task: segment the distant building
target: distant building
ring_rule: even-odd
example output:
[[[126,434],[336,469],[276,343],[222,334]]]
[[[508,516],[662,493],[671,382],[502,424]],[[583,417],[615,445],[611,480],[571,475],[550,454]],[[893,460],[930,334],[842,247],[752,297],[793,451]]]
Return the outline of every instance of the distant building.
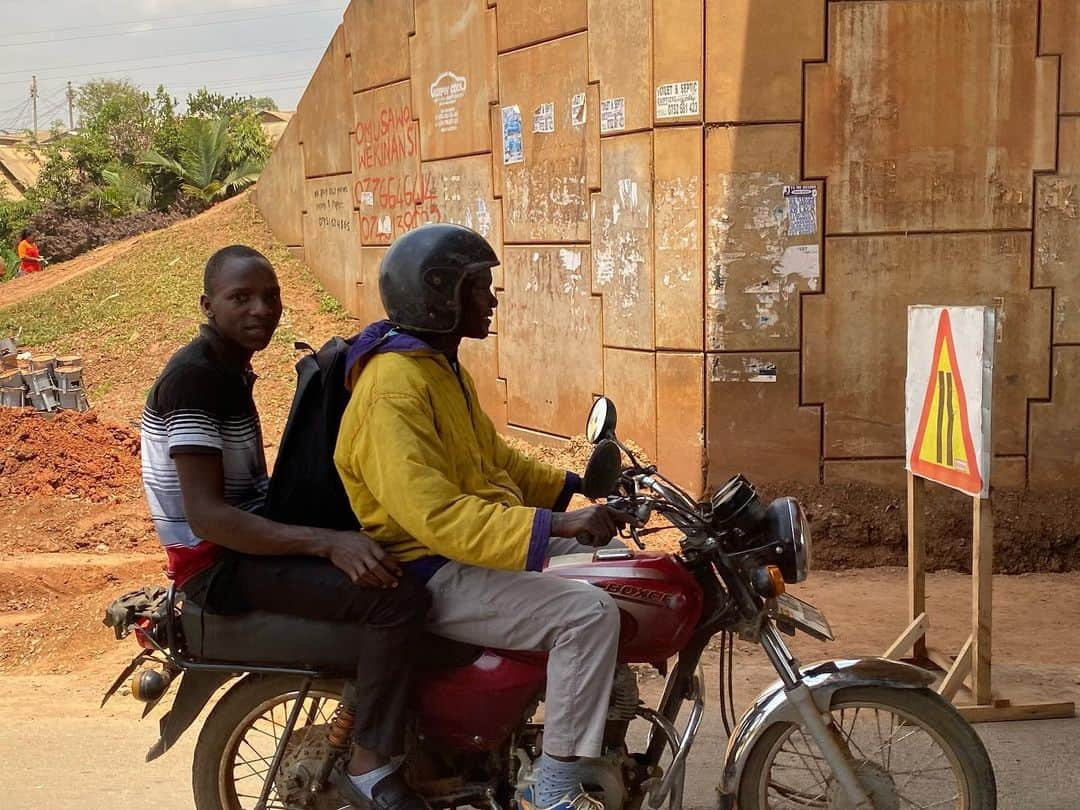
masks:
[[[294,111],[266,110],[260,110],[258,115],[262,128],[272,146],[276,145],[289,121],[295,113]]]
[[[0,133],[0,197],[7,199],[21,199],[28,188],[36,183],[44,163],[39,145],[49,140],[50,132],[39,132],[37,142],[33,143],[28,132],[20,133]]]

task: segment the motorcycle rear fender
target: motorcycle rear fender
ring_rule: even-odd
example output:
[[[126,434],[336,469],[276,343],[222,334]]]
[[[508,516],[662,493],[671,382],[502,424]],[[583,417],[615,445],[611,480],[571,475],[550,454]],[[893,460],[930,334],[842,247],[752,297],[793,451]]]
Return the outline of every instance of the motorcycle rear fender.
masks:
[[[208,701],[220,686],[235,676],[236,673],[212,671],[185,670],[171,709],[160,720],[160,737],[147,753],[145,761],[150,762],[164,754],[192,724]]]
[[[923,689],[933,683],[934,677],[926,671],[917,667],[888,659],[868,658],[818,662],[802,669],[804,682],[810,689],[814,702],[822,713],[829,711],[834,694],[839,690],[853,687],[876,686],[910,689]],[[777,681],[762,692],[743,716],[729,741],[725,755],[722,785],[719,789],[721,809],[729,807],[734,800],[747,761],[754,746],[768,728],[777,723],[800,723],[797,709],[787,698],[782,683]]]

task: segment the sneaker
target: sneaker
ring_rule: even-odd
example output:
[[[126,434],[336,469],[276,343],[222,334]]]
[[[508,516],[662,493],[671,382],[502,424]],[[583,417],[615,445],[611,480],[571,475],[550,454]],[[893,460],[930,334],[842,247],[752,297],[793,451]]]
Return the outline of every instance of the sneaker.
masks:
[[[340,797],[359,810],[432,810],[425,799],[408,784],[400,768],[377,782],[372,790],[372,799],[367,797],[359,791],[348,776],[343,766],[339,763],[332,772],[331,779]]]
[[[556,802],[546,807],[540,807],[535,801],[536,789],[535,785],[528,785],[522,790],[518,792],[518,810],[606,810],[603,802],[587,793],[579,786],[577,792],[569,792]]]

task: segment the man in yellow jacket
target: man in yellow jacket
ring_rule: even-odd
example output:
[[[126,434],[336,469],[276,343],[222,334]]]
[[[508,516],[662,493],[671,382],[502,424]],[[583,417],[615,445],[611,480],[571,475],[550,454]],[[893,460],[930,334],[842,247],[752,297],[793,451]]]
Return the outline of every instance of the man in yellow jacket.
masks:
[[[620,622],[618,610],[609,594],[590,585],[542,573],[547,557],[608,543],[627,516],[602,505],[564,512],[580,481],[576,475],[529,459],[506,446],[481,408],[472,379],[456,359],[461,338],[486,339],[497,300],[493,294],[491,268],[500,262],[482,236],[459,225],[427,225],[397,239],[380,267],[380,294],[389,319],[370,325],[351,347],[347,377],[353,391],[340,428],[334,460],[356,515],[369,535],[386,547],[410,573],[426,583],[433,600],[428,625],[433,633],[475,645],[548,652],[544,747],[537,788],[521,799],[526,810],[602,809],[602,804],[583,793],[580,782],[587,759],[600,756],[616,657]]]

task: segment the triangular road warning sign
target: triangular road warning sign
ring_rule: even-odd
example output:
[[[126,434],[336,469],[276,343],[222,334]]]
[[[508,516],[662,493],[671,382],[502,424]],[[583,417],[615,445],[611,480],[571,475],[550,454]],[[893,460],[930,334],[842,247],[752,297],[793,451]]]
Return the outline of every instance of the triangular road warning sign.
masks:
[[[982,477],[974,447],[963,382],[960,375],[948,309],[941,311],[926,393],[909,463],[910,472],[976,496],[982,492]]]

